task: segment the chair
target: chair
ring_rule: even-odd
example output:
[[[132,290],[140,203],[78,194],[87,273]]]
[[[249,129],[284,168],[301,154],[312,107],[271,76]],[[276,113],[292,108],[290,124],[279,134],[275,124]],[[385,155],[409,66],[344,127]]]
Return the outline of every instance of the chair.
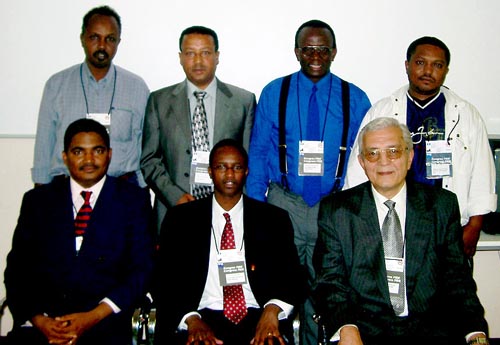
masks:
[[[152,299],[150,294],[147,294],[145,297],[141,307],[136,309],[132,317],[133,345],[152,345],[154,340],[154,333],[156,321],[156,308],[154,308]]]

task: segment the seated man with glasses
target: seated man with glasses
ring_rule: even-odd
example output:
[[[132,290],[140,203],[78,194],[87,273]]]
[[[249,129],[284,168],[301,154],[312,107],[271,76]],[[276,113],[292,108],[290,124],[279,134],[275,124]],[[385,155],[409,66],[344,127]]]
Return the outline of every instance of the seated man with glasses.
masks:
[[[475,283],[463,249],[460,214],[456,195],[450,191],[405,179],[414,158],[413,144],[407,126],[390,117],[379,117],[370,122],[360,131],[358,160],[369,181],[322,199],[318,219],[319,235],[314,255],[314,262],[317,274],[314,297],[328,340],[354,345],[407,345],[434,344],[445,345],[488,344],[488,326],[484,316],[484,310],[477,296]]]
[[[407,49],[405,65],[409,83],[396,91],[390,96],[380,100],[370,109],[362,123],[361,127],[373,119],[382,116],[390,116],[407,125],[411,133],[415,156],[407,178],[423,183],[438,186],[456,193],[460,208],[463,231],[464,250],[470,259],[474,256],[483,222],[483,216],[495,210],[497,205],[497,196],[495,192],[495,169],[493,157],[489,144],[487,130],[479,112],[474,106],[443,85],[449,69],[450,59],[450,52],[447,46],[437,38],[424,36],[411,43]],[[344,189],[352,187],[366,181],[366,177],[356,157],[352,155],[349,159]]]
[[[291,217],[294,227],[295,243],[298,249],[301,263],[307,269],[309,286],[314,281],[315,273],[312,264],[312,255],[317,236],[317,217],[320,199],[333,191],[340,189],[343,184],[345,165],[361,121],[371,104],[365,92],[355,85],[347,82],[330,72],[331,65],[337,53],[337,47],[334,33],[330,25],[318,20],[312,20],[302,24],[296,32],[294,53],[300,65],[300,71],[272,81],[263,89],[257,105],[254,125],[250,142],[249,175],[246,186],[248,195],[256,199],[271,203],[287,210]],[[300,344],[317,344],[317,324],[313,321],[314,307],[310,298],[300,308]]]

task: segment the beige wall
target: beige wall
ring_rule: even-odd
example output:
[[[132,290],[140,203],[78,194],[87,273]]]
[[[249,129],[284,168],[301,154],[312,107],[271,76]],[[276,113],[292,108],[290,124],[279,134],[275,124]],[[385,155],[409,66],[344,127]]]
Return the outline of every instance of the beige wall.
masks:
[[[5,288],[3,282],[3,273],[5,268],[6,256],[11,246],[11,242],[12,234],[16,224],[22,199],[24,192],[33,187],[30,171],[33,159],[34,136],[27,136],[25,137],[0,137],[0,155],[1,159],[0,170],[0,217],[1,221],[0,234],[0,275],[1,279],[0,288],[0,300],[5,297]],[[0,335],[4,335],[11,327],[11,321],[8,314],[2,320],[0,327]]]

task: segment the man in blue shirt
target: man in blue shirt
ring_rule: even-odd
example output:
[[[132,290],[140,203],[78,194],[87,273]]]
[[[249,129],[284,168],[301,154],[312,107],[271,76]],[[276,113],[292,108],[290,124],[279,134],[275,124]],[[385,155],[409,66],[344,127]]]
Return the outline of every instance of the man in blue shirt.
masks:
[[[294,227],[296,244],[302,264],[307,267],[309,287],[314,282],[315,275],[312,263],[312,256],[318,232],[317,221],[319,202],[322,197],[342,187],[345,165],[341,162],[347,159],[363,116],[370,107],[370,102],[365,92],[353,84],[345,83],[346,91],[342,92],[342,80],[329,71],[337,52],[334,32],[328,24],[318,20],[311,20],[301,25],[295,34],[295,54],[301,66],[301,70],[291,75],[288,91],[284,91],[286,97],[286,123],[284,129],[286,141],[280,146],[279,118],[280,96],[284,78],[279,78],[271,82],[263,89],[258,104],[250,144],[249,176],[246,185],[248,195],[259,200],[266,200],[266,192],[268,202],[286,209],[290,214]],[[299,311],[301,323],[300,332],[301,344],[317,344],[317,326],[313,320],[314,308],[309,298]],[[280,170],[280,147],[285,149],[287,170]],[[343,97],[348,105],[349,112],[343,110]],[[342,140],[344,119],[346,124],[345,128],[346,140]]]
[[[63,141],[64,133],[69,124],[80,118],[91,118],[106,126],[110,135],[113,152],[113,160],[110,164],[108,173],[112,176],[121,177],[142,187],[146,186],[140,170],[139,162],[141,153],[142,133],[146,105],[149,95],[149,89],[142,78],[112,63],[120,42],[121,22],[119,15],[112,9],[106,6],[91,9],[84,17],[80,39],[86,57],[84,62],[70,67],[53,75],[46,83],[39,112],[34,153],[34,164],[32,170],[32,179],[35,185],[47,184],[56,176],[69,176],[68,170],[62,161]]]

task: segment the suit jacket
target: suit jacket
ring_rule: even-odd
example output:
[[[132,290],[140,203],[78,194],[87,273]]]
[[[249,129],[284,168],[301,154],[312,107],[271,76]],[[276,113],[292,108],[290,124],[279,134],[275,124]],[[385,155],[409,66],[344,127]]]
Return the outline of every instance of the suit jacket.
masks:
[[[131,341],[131,318],[134,310],[145,295],[152,272],[154,250],[151,227],[151,203],[149,195],[145,190],[124,181],[108,176],[98,197],[78,256],[75,249],[73,205],[69,179],[56,179],[51,183],[28,191],[24,196],[17,226],[14,233],[11,250],[7,258],[5,277],[8,304],[14,319],[14,328],[19,327],[36,314],[46,313],[51,316],[91,310],[106,296],[120,308],[121,312],[110,315],[89,331],[104,343],[113,344]],[[78,342],[85,343],[83,336]]]
[[[212,232],[212,196],[173,207],[168,210],[161,230],[158,266],[155,275],[158,285],[154,299],[157,304],[157,317],[155,335],[155,344],[169,344],[183,316],[189,312],[197,310],[202,296],[207,278]],[[303,298],[305,282],[293,239],[293,227],[287,212],[275,206],[243,196],[244,246],[248,280],[255,298],[261,307],[272,298],[278,299],[295,306]]]
[[[390,300],[385,268],[383,246],[374,198],[369,181],[358,186],[327,197],[321,202],[319,217],[319,236],[315,251],[314,262],[318,273],[315,292],[318,308],[332,333],[345,324],[357,324],[362,337],[383,337],[401,335],[445,338],[450,335],[464,340],[467,333],[474,331],[488,332],[483,309],[476,294],[476,286],[463,251],[462,234],[458,204],[455,194],[445,190],[407,182],[407,199],[405,232],[406,264],[406,284],[409,313],[407,318],[397,317],[393,311]]]
[[[187,93],[187,81],[182,82],[151,93],[146,110],[143,139],[141,166],[146,182],[156,195],[155,209],[158,219],[158,227],[160,226],[167,208],[174,206],[183,194],[190,193],[190,170],[192,155],[192,144],[191,115]],[[217,80],[216,103],[213,140],[215,144],[222,139],[231,138],[238,140],[248,150],[250,135],[252,129],[256,99],[253,93]]]

